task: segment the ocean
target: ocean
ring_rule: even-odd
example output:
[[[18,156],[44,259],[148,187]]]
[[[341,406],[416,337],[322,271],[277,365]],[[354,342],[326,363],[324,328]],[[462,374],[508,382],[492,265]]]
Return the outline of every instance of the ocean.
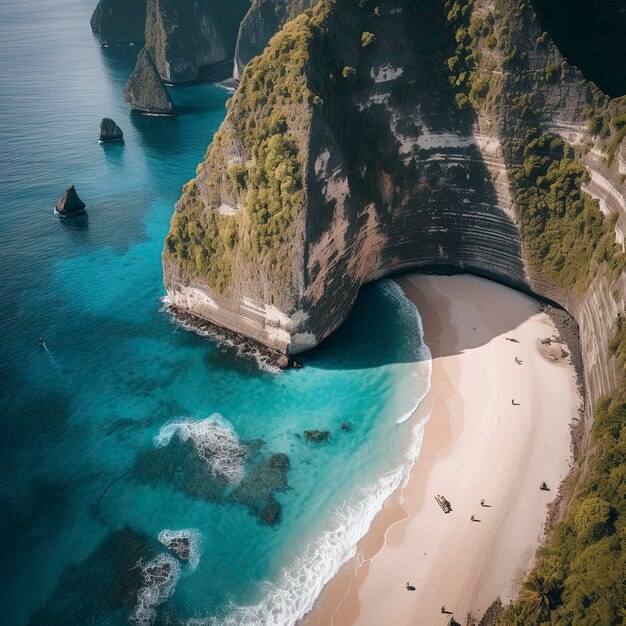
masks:
[[[292,624],[309,609],[322,587],[350,555],[386,497],[399,485],[419,451],[423,426],[408,418],[430,386],[430,353],[421,340],[420,316],[395,283],[386,280],[364,287],[347,323],[320,347],[302,356],[305,368],[278,374],[263,370],[254,360],[238,356],[237,349],[181,329],[163,310],[161,249],[181,186],[189,180],[223,118],[229,93],[215,84],[171,89],[181,116],[165,119],[131,114],[123,100],[123,89],[139,50],[132,46],[101,48],[90,32],[89,19],[96,0],[0,0],[0,65],[3,84],[0,93],[0,366],[2,421],[0,445],[0,515],[1,621],[12,626],[55,624]],[[72,183],[87,206],[87,216],[62,220],[53,215],[54,203]],[[111,116],[124,130],[125,144],[97,144],[100,119]],[[304,430],[329,431],[330,439],[313,443],[304,436]]]

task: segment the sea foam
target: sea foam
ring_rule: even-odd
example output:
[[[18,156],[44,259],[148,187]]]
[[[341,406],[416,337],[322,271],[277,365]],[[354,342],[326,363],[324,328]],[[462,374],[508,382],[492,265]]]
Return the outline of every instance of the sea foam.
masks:
[[[427,416],[421,421],[406,426],[402,425],[414,413],[414,408],[409,411],[402,409],[402,413],[396,422],[398,428],[410,427],[407,446],[399,461],[397,468],[384,474],[368,486],[358,488],[352,498],[332,514],[326,526],[305,548],[303,552],[284,570],[276,583],[264,582],[262,590],[262,598],[258,603],[247,606],[231,606],[227,615],[222,617],[193,618],[187,621],[187,626],[284,626],[294,624],[309,612],[326,584],[335,576],[343,564],[356,555],[357,544],[367,532],[372,522],[388,498],[397,490],[405,487],[409,479],[412,467],[419,455]],[[406,296],[398,284],[392,281],[383,281],[383,287],[386,293],[397,305],[398,314],[406,321],[411,336],[407,338],[416,361],[420,366],[419,371],[406,371],[400,392],[405,395],[407,387],[418,392],[417,402],[413,397],[410,406],[416,408],[429,389],[431,371],[430,352],[423,342],[423,329],[420,316],[416,308]]]
[[[173,593],[180,577],[181,567],[179,561],[169,554],[160,554],[150,561],[141,565],[142,575],[145,585],[137,593],[137,604],[130,617],[131,622],[139,626],[149,626],[154,623],[157,615],[156,608],[170,597]]]
[[[203,546],[202,535],[197,528],[179,530],[163,529],[158,536],[158,540],[166,547],[174,552],[183,560],[188,561],[188,567],[185,572],[185,575],[189,574],[196,570],[199,564]],[[177,543],[181,542],[181,540],[188,541],[188,546],[189,554],[188,558],[181,557],[176,547]]]
[[[245,471],[246,448],[240,443],[239,438],[232,425],[219,414],[215,413],[207,418],[200,420],[194,420],[190,418],[177,418],[162,426],[158,435],[154,438],[154,442],[157,447],[167,446],[173,437],[177,436],[181,441],[192,441],[198,454],[205,462],[209,471],[214,475],[225,480],[230,483],[237,483],[242,479]]]

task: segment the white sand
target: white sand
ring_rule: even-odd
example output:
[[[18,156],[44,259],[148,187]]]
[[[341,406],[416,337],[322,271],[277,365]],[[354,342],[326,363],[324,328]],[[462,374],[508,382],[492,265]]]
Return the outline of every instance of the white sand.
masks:
[[[528,571],[543,533],[548,503],[556,496],[559,484],[569,470],[570,448],[569,424],[580,406],[572,365],[566,360],[554,364],[540,355],[536,341],[556,334],[555,327],[533,299],[495,283],[468,276],[442,277],[412,276],[398,281],[419,309],[424,321],[426,341],[433,353],[432,388],[413,419],[430,414],[419,459],[405,490],[391,497],[358,547],[357,556],[329,583],[305,623],[325,625],[445,625],[451,616],[440,612],[443,604],[462,623],[470,612],[478,619],[499,595],[505,603],[514,594],[524,573]],[[441,493],[452,503],[453,512],[445,515],[433,497]],[[552,490],[547,492],[538,489],[543,480]],[[413,593],[405,589],[406,581],[417,588]],[[507,342],[506,337],[516,338],[520,343]],[[472,523],[472,514],[482,521]],[[490,509],[479,503],[484,498]],[[524,362],[516,365],[515,356]]]

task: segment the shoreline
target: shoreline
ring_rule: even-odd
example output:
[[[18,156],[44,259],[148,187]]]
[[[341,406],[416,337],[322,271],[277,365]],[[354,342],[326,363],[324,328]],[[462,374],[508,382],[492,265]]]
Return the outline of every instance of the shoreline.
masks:
[[[313,609],[299,624],[319,626],[345,626],[353,624],[448,624],[451,617],[464,623],[469,613],[477,621],[497,598],[508,601],[532,563],[543,536],[550,503],[557,497],[559,486],[570,470],[570,424],[577,415],[581,400],[573,367],[567,359],[552,363],[539,353],[537,341],[559,334],[539,302],[507,287],[471,276],[409,276],[396,280],[422,316],[425,340],[433,355],[431,389],[411,419],[427,420],[422,447],[407,484],[390,497],[357,547],[357,553],[324,589]],[[433,496],[442,494],[452,502],[452,513],[444,515]],[[540,491],[539,486],[544,479],[552,491]],[[410,594],[405,588],[407,581],[417,589]],[[441,614],[443,604],[451,613]],[[482,521],[472,523],[471,514]],[[481,507],[482,499],[492,506]]]
[[[260,368],[267,367],[282,371],[289,369],[299,369],[303,367],[299,361],[283,353],[268,347],[258,341],[217,325],[199,316],[183,311],[167,300],[167,295],[163,300],[163,310],[168,313],[174,322],[187,331],[195,333],[203,337],[208,338],[216,343],[226,345],[237,350],[239,356],[256,360]]]

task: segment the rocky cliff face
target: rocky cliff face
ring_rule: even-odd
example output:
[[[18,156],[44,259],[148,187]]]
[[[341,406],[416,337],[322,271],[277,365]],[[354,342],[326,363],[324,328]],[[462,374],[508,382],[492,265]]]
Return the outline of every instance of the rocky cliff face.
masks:
[[[272,36],[278,32],[285,22],[295,17],[316,4],[318,0],[253,0],[252,5],[241,23],[238,35],[234,61],[233,76],[235,80],[239,81],[245,67],[251,59],[261,54],[264,50]]]
[[[100,0],[91,18],[91,30],[96,34],[102,45],[109,45],[131,43],[144,41],[144,32],[146,20],[146,0]]]
[[[148,0],[145,37],[147,46],[162,78],[171,83],[182,83],[199,80],[201,68],[233,59],[239,24],[250,7],[250,0],[230,0],[226,3],[219,0]]]
[[[623,239],[626,223],[626,191],[619,158],[623,153],[624,103],[609,100],[566,62],[539,25],[530,6],[509,0],[469,0],[441,3],[396,0],[375,6],[354,0],[321,0],[314,10],[291,21],[248,68],[196,179],[188,184],[177,208],[164,251],[164,275],[170,301],[177,308],[252,338],[291,355],[318,344],[344,321],[362,284],[401,270],[434,267],[474,272],[552,300],[566,308],[580,324],[589,406],[617,384],[616,365],[607,352],[607,342],[615,330],[618,312],[624,312],[626,285]]]
[[[167,89],[159,75],[148,50],[144,47],[139,54],[135,70],[129,79],[125,89],[125,100],[133,109],[143,113],[158,115],[176,115],[176,109]]]

